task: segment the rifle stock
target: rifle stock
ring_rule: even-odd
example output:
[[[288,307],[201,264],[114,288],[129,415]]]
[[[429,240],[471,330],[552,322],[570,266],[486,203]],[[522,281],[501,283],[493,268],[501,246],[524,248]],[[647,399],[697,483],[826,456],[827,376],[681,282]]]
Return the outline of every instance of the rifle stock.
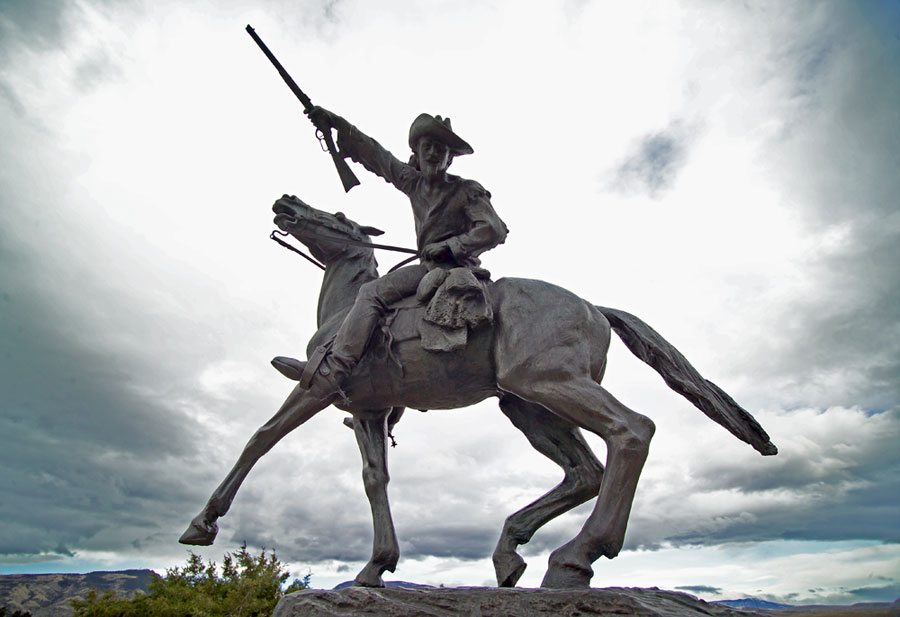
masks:
[[[352,171],[344,159],[337,150],[333,143],[330,133],[325,133],[325,140],[326,144],[338,173],[345,192],[349,192],[353,187],[360,184],[359,180]]]
[[[275,67],[289,88],[300,101],[306,111],[310,111],[313,107],[311,100],[299,87],[256,33],[254,29],[248,24],[245,29],[265,55]],[[323,131],[320,139],[324,141],[327,149],[331,156],[345,191],[348,192],[360,182],[338,151],[330,131]]]

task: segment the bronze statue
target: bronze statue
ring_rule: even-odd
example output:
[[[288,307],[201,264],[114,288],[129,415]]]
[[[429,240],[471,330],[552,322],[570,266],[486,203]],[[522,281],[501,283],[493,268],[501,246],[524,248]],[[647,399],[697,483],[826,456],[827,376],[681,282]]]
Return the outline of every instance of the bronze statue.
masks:
[[[216,539],[218,519],[227,513],[237,492],[253,465],[283,437],[331,404],[349,413],[363,460],[363,480],[373,515],[374,537],[372,557],[354,580],[360,586],[383,586],[382,574],[396,568],[400,552],[388,503],[387,439],[404,409],[455,409],[496,396],[501,410],[537,450],[562,467],[564,480],[543,496],[508,517],[492,557],[499,586],[514,586],[527,566],[516,550],[549,521],[596,496],[596,506],[575,538],[552,552],[542,587],[589,587],[593,564],[600,556],[615,557],[621,549],[635,491],[655,428],[652,420],[625,407],[601,386],[612,329],[629,349],[704,413],[765,456],[778,453],[761,426],[724,391],[702,377],[676,349],[640,319],[622,311],[597,306],[557,286],[537,280],[502,278],[492,283],[477,256],[505,241],[507,229],[492,208],[489,194],[479,183],[446,173],[453,157],[472,153],[472,147],[453,131],[449,119],[422,114],[413,121],[408,138],[413,157],[405,164],[338,115],[312,105],[248,25],[248,30],[298,97],[329,148],[347,191],[356,180],[340,156],[352,158],[408,195],[414,214],[420,262],[379,277],[370,238],[381,231],[357,224],[340,213],[328,214],[286,194],[274,203],[275,225],[305,245],[326,268],[318,303],[318,329],[308,345],[308,362],[280,356],[272,361],[278,371],[299,382],[275,415],[252,436],[232,469],[179,539],[184,544],[209,545]],[[581,428],[599,435],[608,446],[605,469],[582,438]],[[339,154],[330,138],[336,129]]]
[[[373,513],[374,537],[372,557],[355,579],[358,585],[381,586],[383,571],[394,571],[400,555],[387,497],[387,435],[401,408],[448,409],[469,406],[494,395],[499,398],[501,411],[523,432],[535,448],[563,468],[564,481],[543,496],[506,519],[493,558],[499,586],[514,586],[526,567],[516,550],[547,522],[596,496],[596,506],[576,538],[552,552],[543,587],[587,587],[593,574],[591,564],[601,556],[615,557],[621,549],[635,489],[655,427],[650,419],[625,407],[601,386],[611,329],[616,331],[632,352],[660,373],[668,385],[725,428],[766,456],[778,452],[756,420],[715,384],[704,379],[679,352],[640,319],[622,311],[596,306],[561,288],[542,281],[505,278],[489,284],[488,293],[495,320],[471,331],[466,346],[446,353],[424,350],[417,328],[427,308],[409,299],[389,308],[389,329],[375,333],[363,358],[343,382],[347,403],[336,391],[320,399],[298,384],[275,415],[254,434],[230,472],[183,534],[182,543],[211,545],[218,530],[216,520],[226,514],[240,486],[255,463],[283,437],[332,403],[350,414],[363,459],[363,480]],[[334,336],[363,286],[378,278],[373,249],[359,244],[369,241],[368,229],[339,214],[322,212],[287,194],[274,203],[275,223],[302,243],[327,267],[319,299],[318,329],[308,347],[310,352]],[[606,469],[595,457],[579,432],[586,429],[602,437],[608,448]]]

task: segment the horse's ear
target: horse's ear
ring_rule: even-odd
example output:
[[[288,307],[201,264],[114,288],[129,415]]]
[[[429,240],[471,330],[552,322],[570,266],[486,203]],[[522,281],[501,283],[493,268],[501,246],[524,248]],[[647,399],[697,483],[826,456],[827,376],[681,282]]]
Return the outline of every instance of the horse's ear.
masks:
[[[379,236],[384,234],[384,231],[381,230],[374,227],[368,226],[361,226],[360,231],[365,234],[371,236]]]

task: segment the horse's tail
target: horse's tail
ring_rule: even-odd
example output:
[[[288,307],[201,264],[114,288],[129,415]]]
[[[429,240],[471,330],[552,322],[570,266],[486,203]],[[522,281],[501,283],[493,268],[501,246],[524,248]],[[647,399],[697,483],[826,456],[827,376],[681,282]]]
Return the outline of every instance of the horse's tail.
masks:
[[[623,311],[597,306],[598,310],[606,317],[613,329],[633,353],[659,373],[670,388],[682,395],[710,418],[721,425],[738,438],[746,442],[763,455],[777,455],[777,449],[765,431],[750,413],[745,410],[725,392],[715,384],[703,378],[680,352],[647,324],[635,316]]]

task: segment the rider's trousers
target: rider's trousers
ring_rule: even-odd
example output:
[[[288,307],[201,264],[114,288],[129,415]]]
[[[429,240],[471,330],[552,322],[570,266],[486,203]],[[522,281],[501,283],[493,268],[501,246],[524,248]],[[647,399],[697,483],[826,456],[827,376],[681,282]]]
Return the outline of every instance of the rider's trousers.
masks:
[[[359,290],[355,303],[343,321],[331,348],[331,359],[337,369],[345,375],[352,371],[362,357],[374,331],[386,312],[389,305],[414,294],[421,280],[429,270],[423,264],[404,266],[373,281],[363,284]]]

